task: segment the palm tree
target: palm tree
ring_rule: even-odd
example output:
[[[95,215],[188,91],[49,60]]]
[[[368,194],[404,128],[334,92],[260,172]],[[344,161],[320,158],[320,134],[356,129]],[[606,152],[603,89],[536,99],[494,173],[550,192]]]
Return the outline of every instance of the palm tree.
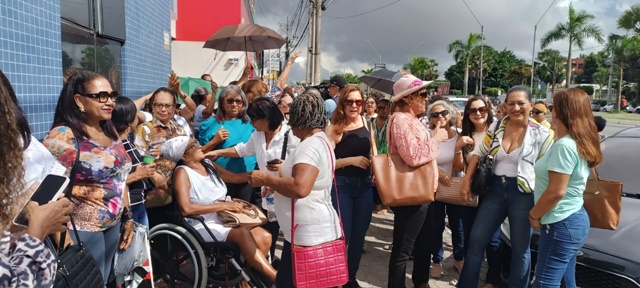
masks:
[[[591,23],[595,18],[595,16],[584,11],[576,11],[570,3],[568,17],[568,22],[559,23],[551,30],[545,34],[541,41],[541,48],[544,49],[551,43],[559,40],[568,39],[569,43],[569,47],[567,59],[567,74],[566,87],[568,88],[571,81],[571,73],[572,69],[571,56],[572,46],[575,45],[582,50],[584,43],[587,38],[593,38],[600,43],[604,43],[604,39],[602,35],[602,30],[595,24]]]
[[[636,35],[640,35],[640,4],[636,4],[629,9],[622,13],[622,14],[617,21],[618,28],[633,31]]]
[[[519,63],[512,67],[510,69],[506,74],[505,77],[510,83],[510,85],[524,85],[528,78],[531,73],[531,65],[526,64],[524,61],[520,61]]]
[[[618,93],[617,98],[615,104],[616,110],[619,110],[619,106],[622,89],[624,70],[625,65],[632,59],[638,55],[640,50],[640,38],[636,37],[623,36],[612,34],[609,37],[608,50],[613,54],[613,58],[614,62],[618,63],[620,76],[618,84]]]
[[[402,69],[408,71],[415,76],[423,80],[428,81],[437,79],[438,75],[436,68],[439,64],[433,59],[421,56],[411,56],[411,62],[404,64]]]
[[[465,63],[465,67],[463,93],[464,95],[468,95],[468,88],[469,68],[470,60],[472,52],[476,46],[480,45],[482,35],[475,33],[470,33],[466,41],[460,40],[456,40],[450,43],[447,49],[449,53],[454,53],[454,59]]]
[[[552,95],[555,94],[555,84],[561,82],[564,76],[563,72],[563,66],[564,56],[562,56],[560,51],[553,49],[545,49],[538,52],[537,59],[543,64],[536,66],[536,72],[544,82],[548,84],[551,83],[552,91]]]
[[[374,71],[374,69],[372,68],[367,68],[369,69],[364,69],[360,71],[364,74],[362,75],[367,75],[373,73]]]

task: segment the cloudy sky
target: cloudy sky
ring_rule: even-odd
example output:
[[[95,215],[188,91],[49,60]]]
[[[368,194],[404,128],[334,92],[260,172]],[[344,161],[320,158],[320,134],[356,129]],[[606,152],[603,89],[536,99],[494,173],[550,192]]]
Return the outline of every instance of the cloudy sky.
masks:
[[[322,79],[327,79],[331,72],[351,72],[361,75],[361,70],[372,67],[379,57],[365,40],[370,40],[389,69],[400,69],[415,48],[414,55],[433,58],[439,63],[438,70],[441,80],[447,68],[454,63],[453,56],[446,51],[447,44],[458,39],[465,39],[470,32],[480,33],[479,25],[461,0],[327,0],[328,6],[322,18],[321,49]],[[554,0],[465,0],[483,25],[486,44],[498,50],[509,49],[529,63],[531,61],[534,25]],[[605,35],[612,33],[625,34],[616,28],[616,20],[622,12],[638,2],[634,0],[557,0],[537,26],[536,52],[540,50],[540,38],[558,22],[566,21],[570,1],[577,10],[584,10],[596,16],[595,23],[601,27]],[[300,0],[255,0],[256,23],[270,27],[284,35],[283,27],[278,23],[284,23],[287,16],[292,17]],[[304,81],[306,50],[306,40],[297,48],[303,52],[293,68],[290,78],[295,81]],[[583,53],[599,51],[603,46],[592,40],[585,42]],[[550,46],[565,53],[568,49],[568,41],[559,41]],[[377,11],[356,17],[348,17],[389,5]],[[574,48],[573,56],[581,52]]]

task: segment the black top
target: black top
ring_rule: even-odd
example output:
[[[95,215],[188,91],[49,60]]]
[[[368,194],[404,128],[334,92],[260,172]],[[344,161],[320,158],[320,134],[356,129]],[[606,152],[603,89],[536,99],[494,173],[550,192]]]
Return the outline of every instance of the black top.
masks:
[[[152,180],[148,178],[131,183],[132,184],[128,185],[129,189],[130,205],[139,204],[144,203],[145,196],[145,192],[149,191],[155,187],[155,186]],[[132,166],[130,173],[132,173],[136,170],[137,166],[142,163],[142,157],[136,148],[131,143],[128,139],[124,139],[122,143],[130,158],[131,158]]]
[[[336,159],[358,156],[362,156],[368,159],[370,158],[371,148],[371,144],[370,133],[367,128],[365,126],[349,131],[345,131],[340,142],[336,144],[334,151],[335,153]],[[337,169],[335,171],[336,176],[367,176],[371,175],[370,169],[364,169],[354,166],[345,166],[345,167]]]

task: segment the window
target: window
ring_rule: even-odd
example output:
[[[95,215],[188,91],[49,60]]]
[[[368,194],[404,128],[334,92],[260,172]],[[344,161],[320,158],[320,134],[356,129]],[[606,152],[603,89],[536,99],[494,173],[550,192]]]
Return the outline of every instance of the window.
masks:
[[[124,41],[126,33],[125,30],[125,0],[60,0],[61,18],[69,22],[94,31],[98,34],[106,37]]]
[[[61,18],[84,27],[91,29],[93,28],[93,23],[92,2],[94,1],[88,0],[60,0],[60,8]]]
[[[98,34],[121,40],[125,39],[125,0],[97,0],[100,4],[101,8],[98,15],[100,25],[97,27]]]

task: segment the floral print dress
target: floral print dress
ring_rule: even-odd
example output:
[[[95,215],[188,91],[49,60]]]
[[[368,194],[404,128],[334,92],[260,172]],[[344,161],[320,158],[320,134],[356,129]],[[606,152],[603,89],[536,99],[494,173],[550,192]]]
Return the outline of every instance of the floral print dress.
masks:
[[[60,126],[51,130],[42,143],[60,163],[67,168],[67,176],[73,167],[76,160],[76,147],[80,148],[80,157],[76,173],[72,194],[74,202],[74,210],[72,215],[78,231],[95,232],[103,231],[120,223],[120,219],[123,208],[123,195],[126,185],[126,178],[131,168],[131,161],[120,140],[114,141],[107,148],[88,139],[80,139],[77,146],[75,137],[71,129],[65,126]]]

